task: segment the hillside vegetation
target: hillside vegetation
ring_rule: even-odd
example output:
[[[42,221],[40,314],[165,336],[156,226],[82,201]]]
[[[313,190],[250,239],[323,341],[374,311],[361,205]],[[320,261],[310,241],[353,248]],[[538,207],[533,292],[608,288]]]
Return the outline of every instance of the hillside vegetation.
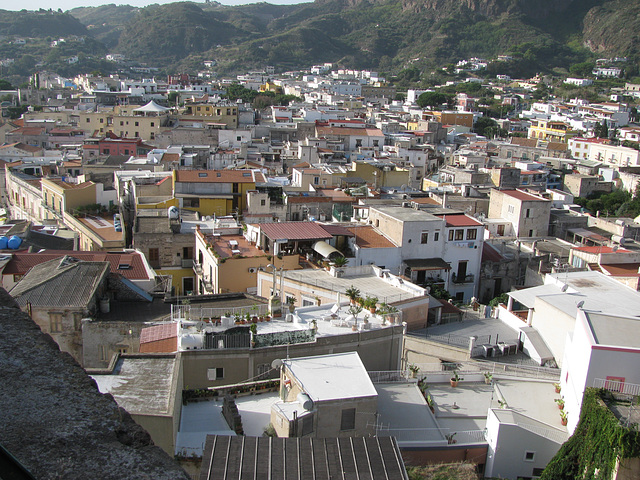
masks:
[[[122,5],[77,8],[65,13],[52,11],[26,12],[0,11],[0,35],[40,38],[74,35],[90,36],[98,45],[92,51],[122,53],[129,59],[162,68],[169,72],[202,67],[202,60],[216,60],[218,73],[236,72],[273,65],[282,70],[302,67],[321,62],[334,62],[346,67],[369,68],[391,73],[414,68],[422,72],[474,56],[491,58],[499,54],[511,55],[514,59],[500,66],[501,72],[519,76],[564,69],[599,56],[628,56],[633,62],[639,59],[640,5],[636,0],[317,0],[312,3],[293,5],[271,5],[266,3],[238,6],[184,2],[138,8]],[[46,53],[34,57],[36,62],[44,60],[47,68]],[[16,53],[0,49],[0,56]]]

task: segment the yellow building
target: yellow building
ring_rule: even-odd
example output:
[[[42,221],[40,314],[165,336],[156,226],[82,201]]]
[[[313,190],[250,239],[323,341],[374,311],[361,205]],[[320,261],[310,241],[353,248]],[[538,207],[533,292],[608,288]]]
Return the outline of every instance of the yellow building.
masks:
[[[433,111],[428,113],[433,116],[437,121],[444,125],[459,125],[464,126],[469,128],[473,128],[473,113],[457,112],[437,111]]]
[[[196,211],[205,216],[225,216],[235,212],[242,213],[246,208],[246,199],[248,190],[255,190],[256,183],[263,183],[267,181],[262,173],[256,170],[175,170],[173,174],[174,188],[174,196],[180,201],[181,207],[187,210]]]
[[[149,116],[137,115],[119,115],[111,111],[107,112],[80,112],[78,115],[78,127],[87,132],[91,135],[104,136],[107,132],[111,132],[121,137],[132,138],[140,138],[144,141],[154,141],[158,132],[168,123],[168,115]]]
[[[271,82],[266,82],[265,84],[261,85],[260,86],[260,92],[267,92],[267,91],[279,94],[283,93],[283,91],[282,87]]]
[[[96,196],[97,188],[94,182],[89,181],[78,184],[65,182],[60,179],[50,178],[41,178],[42,198],[42,202],[44,209],[44,219],[54,219],[63,221],[64,216],[64,212],[69,212],[79,207],[94,204],[96,203]]]
[[[196,283],[195,287],[198,294],[241,292],[255,293],[257,286],[257,272],[271,264],[286,270],[300,269],[298,254],[294,254],[274,256],[250,243],[242,234],[217,236],[205,235],[199,228],[196,232],[196,258],[194,262],[194,270],[196,274]]]
[[[206,120],[207,122],[225,124],[228,128],[233,129],[237,128],[238,124],[238,108],[234,105],[227,105],[203,103],[187,104],[185,110],[178,118],[182,121],[195,120]]]
[[[532,120],[528,133],[528,138],[532,138],[550,141],[554,141],[566,143],[568,140],[577,136],[579,132],[572,130],[570,125],[566,122],[537,119],[539,120]]]

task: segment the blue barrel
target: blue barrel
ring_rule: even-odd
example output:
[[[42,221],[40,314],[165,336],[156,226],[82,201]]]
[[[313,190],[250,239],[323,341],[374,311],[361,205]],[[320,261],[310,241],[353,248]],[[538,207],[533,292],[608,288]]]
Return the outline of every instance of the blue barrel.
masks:
[[[8,243],[8,238],[5,236],[1,236],[0,239],[0,250],[2,250],[7,249]]]
[[[9,238],[8,243],[8,248],[11,249],[18,249],[22,242],[21,238],[15,235],[14,235]]]

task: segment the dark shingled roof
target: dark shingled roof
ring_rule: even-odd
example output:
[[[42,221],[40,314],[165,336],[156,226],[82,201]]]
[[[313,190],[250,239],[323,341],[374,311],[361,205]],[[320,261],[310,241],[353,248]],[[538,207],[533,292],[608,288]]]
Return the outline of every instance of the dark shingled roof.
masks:
[[[101,395],[94,382],[70,355],[61,352],[51,337],[43,333],[27,314],[20,311],[14,300],[0,288],[0,356],[0,370],[2,374],[2,387],[0,391],[0,443],[38,480],[56,479],[75,480],[95,479],[108,480],[137,479],[172,480],[190,480],[189,476],[163,451],[154,445],[148,433],[133,420],[129,414],[118,406],[110,395]]]
[[[34,266],[10,292],[11,296],[16,300],[21,307],[29,303],[34,306],[52,306],[83,307],[87,305],[94,294],[101,280],[107,275],[109,268],[109,262],[85,262],[69,256],[65,256],[60,259],[56,259]]]
[[[295,478],[321,480],[340,479],[379,480],[407,480],[408,478],[395,437],[288,438],[226,436],[207,435],[200,476],[200,480],[209,480],[226,479],[230,480],[259,479],[282,479]]]

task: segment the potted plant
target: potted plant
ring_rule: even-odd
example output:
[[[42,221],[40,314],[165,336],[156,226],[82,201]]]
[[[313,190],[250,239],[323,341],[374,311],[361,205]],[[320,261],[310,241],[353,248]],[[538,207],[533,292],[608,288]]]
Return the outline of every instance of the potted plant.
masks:
[[[508,406],[506,401],[498,399],[497,401],[501,409],[506,409]]]
[[[298,300],[294,297],[287,297],[286,302],[289,308],[289,310],[292,314],[294,312],[295,308],[295,304],[297,301]]]
[[[313,332],[317,331],[317,320],[315,319],[314,318],[311,322],[311,329]]]
[[[558,404],[558,408],[561,410],[563,410],[565,405],[565,403],[564,399],[560,398],[556,399],[555,398],[555,402]]]
[[[333,260],[334,266],[338,267],[342,267],[346,265],[348,263],[348,259],[346,257],[342,256],[341,256],[339,257],[338,257]]]
[[[484,372],[484,380],[486,384],[491,384],[491,383],[493,376],[490,372]]]
[[[254,348],[256,344],[255,339],[256,334],[257,336],[257,325],[256,323],[252,323],[250,326],[251,338],[251,347]]]
[[[561,391],[561,385],[558,383],[554,383],[555,391],[556,393],[560,393]]]
[[[561,412],[560,410],[561,424],[566,427],[568,419],[567,418],[568,414],[569,413],[563,410]]]
[[[357,320],[358,314],[362,311],[362,307],[359,305],[351,305],[348,309],[348,313],[354,316],[355,320],[355,324],[351,327],[353,331],[357,331]]]
[[[355,304],[356,303],[356,299],[358,298],[360,294],[360,290],[354,286],[352,285],[348,288],[347,288],[345,293],[350,300],[351,304]]]
[[[452,387],[457,387],[458,383],[464,379],[459,376],[458,372],[454,370],[453,372],[453,376],[450,379],[450,383]]]
[[[367,296],[364,301],[363,304],[364,307],[369,309],[372,314],[376,312],[377,305],[378,299],[377,297]]]
[[[416,364],[410,364],[409,367],[409,369],[411,373],[412,378],[416,378],[417,375],[420,369]]]

